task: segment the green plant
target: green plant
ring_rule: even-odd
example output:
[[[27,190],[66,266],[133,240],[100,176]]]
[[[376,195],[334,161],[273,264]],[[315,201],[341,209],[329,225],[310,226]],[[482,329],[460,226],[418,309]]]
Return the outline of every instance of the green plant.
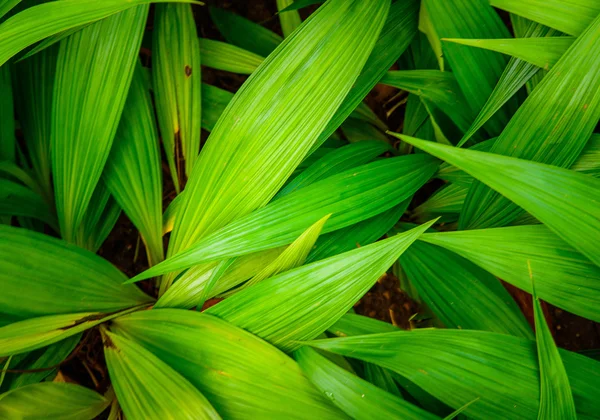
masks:
[[[153,22],[148,22],[150,0],[0,1],[0,291],[0,418],[93,418],[104,412],[108,418],[389,418],[600,418],[600,361],[556,346],[538,299],[600,323],[600,134],[596,133],[600,114],[600,4],[595,0],[329,0],[302,22],[298,9],[320,2],[276,0],[283,37],[227,10],[176,0],[154,6]],[[352,308],[390,267],[433,327],[409,330],[353,313]],[[148,268],[129,277],[96,253],[113,230],[122,210],[136,227],[147,254]],[[107,377],[95,384],[96,391],[60,380],[59,367],[95,340],[103,350]],[[378,82],[402,90],[400,103],[389,108],[388,117],[403,106],[404,119],[398,134],[362,101]],[[250,76],[235,93],[201,82],[201,66]],[[535,332],[499,279],[533,295]],[[225,41],[199,38],[193,13],[209,14]],[[161,139],[170,176],[163,185]],[[514,37],[493,6],[508,12]],[[153,51],[150,60],[139,60],[140,49]],[[201,148],[201,128],[211,133]],[[173,183],[173,195],[162,190]]]

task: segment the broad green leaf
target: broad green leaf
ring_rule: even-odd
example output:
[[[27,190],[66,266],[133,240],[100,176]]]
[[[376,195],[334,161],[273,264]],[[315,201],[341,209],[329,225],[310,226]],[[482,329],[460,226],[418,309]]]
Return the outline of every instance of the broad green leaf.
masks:
[[[400,257],[400,262],[412,284],[416,289],[420,297],[447,328],[483,330],[529,338],[533,338],[532,331],[516,303],[496,278],[470,261],[443,248],[423,242],[417,241]]]
[[[160,297],[155,306],[157,308],[191,308],[197,305],[216,267],[216,263],[197,265],[191,268],[169,288],[165,294]],[[284,250],[284,246],[245,255],[236,259],[209,292],[206,298],[211,298],[225,292],[257,274],[266,266],[272,263]]]
[[[230,12],[224,9],[213,7],[209,7],[210,15],[213,21],[227,42],[254,53],[265,58],[274,51],[283,40],[281,36],[243,17]]]
[[[264,280],[289,270],[303,265],[308,255],[313,248],[315,243],[321,232],[324,224],[329,219],[330,215],[326,215],[306,230],[293,242],[271,263],[249,280],[243,287],[246,288],[254,285]]]
[[[62,383],[44,382],[46,383],[32,384],[0,395],[0,416],[4,419],[33,419],[90,420],[95,418],[110,404],[109,400],[92,390],[70,383]]]
[[[346,145],[327,154],[318,160],[296,177],[277,193],[276,198],[280,198],[300,189],[312,184],[317,181],[350,169],[367,163],[386,152],[390,150],[389,145],[375,141],[365,141],[360,143]]]
[[[0,65],[25,48],[52,35],[106,18],[119,12],[133,7],[163,0],[106,0],[99,2],[95,0],[62,0],[58,2],[49,2],[31,7],[11,17],[0,25]],[[189,3],[193,0],[170,0],[169,1]]]
[[[0,126],[0,160],[4,160],[13,162],[16,161],[16,146],[15,126],[13,92],[11,80],[11,66],[7,63],[0,66],[0,92],[3,92],[0,96],[0,115],[2,115],[3,120]]]
[[[321,235],[317,241],[315,246],[307,258],[307,262],[312,262],[336,255],[353,249],[371,244],[385,235],[401,217],[406,210],[411,200],[410,197],[394,207],[371,218],[327,234]]]
[[[261,64],[235,96],[222,115],[203,148],[196,167],[189,178],[183,202],[176,218],[171,236],[168,257],[181,252],[202,238],[235,220],[267,204],[306,155],[354,83],[371,50],[382,27],[389,7],[387,0],[377,0],[368,4],[360,1],[330,0],[299,27],[295,36],[287,39]],[[171,285],[173,276],[162,278],[161,294]]]
[[[144,5],[127,10],[88,26],[61,41],[58,54],[53,100],[51,132],[52,166],[57,211],[62,237],[69,242],[82,243],[76,235],[100,177],[111,147],[128,91],[149,7]],[[68,0],[60,3],[72,3]]]
[[[244,74],[251,74],[264,60],[264,58],[256,54],[234,45],[223,42],[205,38],[200,38],[199,41],[202,60],[202,65],[219,70],[223,70],[235,73]]]
[[[200,46],[191,5],[187,4],[163,4],[156,7],[153,36],[153,64],[152,68],[153,84],[158,121],[165,152],[176,192],[180,192],[180,182],[190,175],[200,150],[201,104],[201,69]],[[180,167],[181,157],[184,161],[184,169]]]
[[[146,247],[149,264],[153,265],[163,260],[162,223],[162,182],[159,143],[150,94],[145,88],[141,64],[138,62],[112,148],[103,173],[104,183],[139,231]]]
[[[314,341],[305,343],[314,347],[374,363],[403,375],[453,408],[459,408],[479,397],[479,401],[466,409],[466,416],[478,419],[501,418],[534,418],[537,414],[540,394],[539,373],[535,341],[503,334],[482,331],[421,329]],[[600,416],[600,408],[597,404],[597,396],[600,391],[600,362],[560,349],[560,354],[568,374],[579,416],[591,418]]]
[[[498,8],[559,30],[573,36],[579,36],[593,20],[597,17],[600,12],[600,4],[595,0],[489,0],[491,5]]]
[[[531,283],[529,278],[528,261],[535,269],[536,289],[539,296],[548,302],[584,317],[598,321],[600,317],[599,305],[600,301],[600,268],[574,249],[543,225],[533,225],[477,230],[425,234],[420,238],[424,241],[443,247],[464,257],[500,278],[531,294]]]
[[[475,38],[479,39],[500,38],[508,38],[510,34],[498,15],[486,0],[425,0],[423,4],[427,11],[435,32],[441,38]],[[466,99],[466,109],[470,109],[471,118],[469,124],[473,121],[474,116],[481,110],[497,83],[509,60],[502,55],[494,52],[471,48],[449,43],[442,43],[444,58],[452,70],[458,84]],[[490,136],[499,135],[517,107],[516,98],[513,98],[487,122],[484,128]]]
[[[23,354],[12,357],[10,369],[25,370],[30,370],[29,372],[19,373],[7,373],[4,381],[1,387],[2,391],[7,391],[28,385],[38,383],[48,377],[55,375],[59,365],[74,349],[81,340],[81,333],[75,335],[44,348],[35,351],[28,354]],[[24,356],[22,360],[16,360],[20,356]],[[56,369],[46,369],[55,365]]]
[[[395,87],[409,92],[431,102],[443,112],[448,115],[454,124],[463,132],[467,130],[474,116],[473,112],[470,110],[453,73],[434,70],[401,70],[399,71],[390,71],[381,79],[380,83]]]
[[[418,32],[417,28],[418,0],[403,0],[394,2],[390,7],[386,22],[368,60],[365,64],[363,70],[337,111],[314,145],[313,150],[323,144],[338,128],[354,110],[386,73],[398,58],[408,47]]]
[[[281,12],[286,9],[295,2],[292,0],[277,0],[277,6],[279,13],[278,13],[281,26],[284,37],[289,36],[293,31],[299,27],[302,22],[299,13],[295,10],[288,10]]]
[[[208,131],[212,131],[216,123],[234,95],[230,92],[202,82],[202,128]]]
[[[52,99],[58,49],[57,44],[25,60],[20,61],[14,66],[15,70],[14,84],[15,88],[15,103],[24,137],[24,142],[28,152],[28,156],[32,164],[32,170],[38,182],[42,187],[44,196],[48,203],[54,203],[54,195],[51,176],[51,158],[50,143],[52,112]]]
[[[192,384],[156,356],[135,341],[113,333],[103,330],[104,352],[111,381],[120,405],[123,409],[124,414],[130,419],[148,419],[171,418],[176,414],[177,418],[186,419],[217,419],[221,418],[208,401]]]
[[[328,214],[333,214],[323,228],[323,233],[331,232],[348,226],[376,215],[396,205],[412,196],[431,176],[436,169],[438,163],[425,153],[381,160],[346,171],[315,183],[274,201],[265,207],[257,210],[241,218],[199,241],[188,249],[173,256],[133,278],[132,282],[200,264],[210,262],[289,244],[313,223]]]
[[[567,243],[589,258],[595,265],[600,265],[600,242],[596,240],[600,234],[600,180],[574,171],[520,159],[493,154],[450,147],[401,135],[397,135],[403,140],[456,166],[505,196],[540,221]]]
[[[458,144],[460,148],[465,143],[511,98],[516,95],[524,85],[528,84],[532,77],[541,72],[535,65],[521,59],[522,57],[517,55],[512,57],[509,61],[497,84],[470,127]],[[560,35],[560,33],[543,25],[531,22],[528,26],[521,39],[512,39],[506,40],[509,44],[514,41],[521,42],[531,42],[531,40],[544,40],[548,37],[556,35]],[[477,40],[483,44],[488,43],[496,45],[502,45],[502,40],[489,39],[491,40]],[[452,41],[460,43],[465,40],[452,40],[448,39],[445,41]],[[553,63],[558,62],[559,55]],[[546,63],[545,61],[541,67],[545,67]],[[479,46],[466,43],[466,45]],[[495,50],[499,52],[506,52],[502,51]],[[560,54],[564,53],[565,49]]]
[[[535,286],[532,285],[533,293],[534,316],[536,329],[536,337],[540,376],[541,387],[540,394],[540,402],[538,414],[538,419],[560,418],[561,419],[577,419],[577,415],[569,381],[562,359],[551,332],[546,322],[540,302],[536,295]],[[534,282],[533,268],[529,266],[532,283]]]
[[[438,417],[379,388],[340,367],[310,347],[302,347],[294,352],[294,357],[311,381],[320,390],[337,406],[352,418],[357,419],[374,419],[393,418],[418,419],[434,419]]]
[[[572,170],[588,174],[597,178],[600,178],[600,134],[593,134],[578,159],[571,167]]]
[[[286,351],[293,351],[299,347],[298,340],[313,339],[326,330],[354,305],[372,286],[375,282],[393,263],[434,221],[415,229],[373,244],[291,270],[261,282],[207,309],[206,313],[215,315],[251,332]]]
[[[142,307],[136,307],[127,310],[110,314],[95,312],[89,312],[44,316],[15,322],[0,328],[0,357],[26,352],[45,347],[80,333],[86,330],[130,312],[142,309]]]
[[[99,311],[110,312],[150,302],[151,298],[147,296],[136,287],[121,285],[127,277],[109,263],[96,255],[55,238],[24,229],[0,225],[0,282],[3,286],[0,296],[0,313],[22,318],[56,314]],[[22,298],[25,289],[27,293],[26,298]]]
[[[253,335],[217,318],[193,311],[165,309],[138,312],[116,319],[113,323],[116,332],[124,335],[145,347],[183,376],[203,393],[223,418],[342,418],[343,414],[330,404],[320,392],[308,381],[295,361],[274,347]]]
[[[575,37],[569,37],[551,36],[547,37],[514,38],[506,39],[443,39],[444,42],[448,42],[475,47],[498,52],[515,57],[533,64],[538,67],[548,70],[557,63],[562,56],[575,41]]]
[[[40,195],[22,184],[6,179],[0,178],[0,215],[5,216],[20,216],[33,218],[42,221],[47,224],[56,231],[58,231],[58,223],[54,211]]]

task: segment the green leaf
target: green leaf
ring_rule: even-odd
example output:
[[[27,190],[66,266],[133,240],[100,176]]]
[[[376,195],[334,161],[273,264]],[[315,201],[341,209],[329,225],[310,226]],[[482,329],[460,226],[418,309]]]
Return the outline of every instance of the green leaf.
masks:
[[[387,392],[375,386],[340,367],[309,347],[302,347],[294,352],[294,357],[309,378],[321,392],[330,398],[333,403],[354,419],[373,419],[392,418],[417,419],[434,419],[438,417]]]
[[[162,224],[162,182],[159,143],[150,94],[146,89],[141,65],[138,61],[124,109],[115,138],[115,142],[110,152],[103,175],[103,179],[108,189],[139,231],[146,247],[150,267],[163,260]]]
[[[165,4],[156,6],[153,36],[153,63],[152,74],[158,122],[165,151],[175,189],[179,194],[181,181],[185,176],[189,177],[197,159],[200,147],[201,107],[201,71],[200,44],[197,33],[191,5],[187,4]],[[181,156],[184,160],[184,170],[180,166]]]
[[[235,45],[245,50],[250,51],[262,57],[266,57],[272,53],[284,39],[281,36],[243,17],[230,12],[224,9],[214,7],[210,7],[209,10],[211,18],[227,42]]]
[[[600,4],[595,0],[489,0],[491,5],[498,8],[559,30],[573,36],[579,36],[593,20],[597,17],[600,12]]]
[[[483,330],[513,335],[526,338],[534,338],[531,329],[519,308],[508,292],[494,276],[468,260],[441,247],[418,241],[409,248],[400,258],[400,262],[412,284],[416,289],[420,297],[447,328]]]
[[[351,143],[355,143],[369,141],[377,141],[388,145],[390,142],[389,138],[381,131],[377,128],[364,120],[355,118],[347,118],[340,127],[346,139]],[[397,154],[395,150],[391,149],[390,152]]]
[[[299,175],[294,178],[283,188],[278,192],[275,198],[280,198],[300,189],[312,184],[315,182],[367,163],[373,160],[378,156],[390,150],[389,145],[376,141],[365,141],[357,143],[346,145],[327,154],[316,161]]]
[[[16,146],[15,126],[12,83],[11,82],[11,68],[9,64],[0,65],[0,91],[3,93],[0,96],[0,114],[3,115],[3,121],[0,127],[0,160],[5,160],[13,162],[16,161]]]
[[[540,396],[540,404],[538,414],[538,419],[556,418],[565,419],[577,419],[576,412],[568,376],[562,361],[561,356],[552,336],[552,334],[546,322],[542,308],[533,284],[533,269],[529,265],[530,274],[532,282],[532,286],[535,326],[536,326],[536,337],[539,366],[541,387]]]
[[[150,302],[150,298],[143,293],[136,287],[121,285],[127,277],[105,260],[89,252],[52,237],[24,229],[0,225],[0,278],[3,288],[0,298],[0,313],[22,318],[56,314],[98,311],[110,312]],[[27,298],[23,299],[23,290],[27,290]]]
[[[261,282],[207,309],[206,313],[213,314],[253,333],[286,351],[293,351],[299,347],[298,340],[313,339],[326,330],[355,304],[393,263],[434,221],[388,239],[348,252],[291,270]]]
[[[571,169],[580,172],[599,178],[600,176],[600,134],[593,134],[578,159],[571,167]]]
[[[14,80],[15,94],[15,103],[24,137],[24,142],[28,152],[28,156],[32,164],[32,170],[38,182],[42,187],[42,194],[49,204],[54,203],[54,195],[51,176],[51,159],[50,142],[52,114],[52,99],[58,49],[57,44],[27,59],[15,64],[15,75]]]
[[[124,10],[152,2],[159,2],[163,0],[107,0],[100,2],[93,0],[62,0],[58,2],[49,2],[31,7],[11,17],[0,25],[0,65],[25,48],[43,39],[67,30],[91,23],[108,17]],[[193,0],[168,0],[171,1],[189,3]]]
[[[450,147],[401,135],[396,135],[401,139],[458,167],[495,190],[528,212],[569,244],[586,256],[597,265],[600,265],[600,242],[596,240],[600,231],[600,180],[577,172],[557,167],[499,155]]]
[[[128,418],[136,419],[167,418],[172,417],[176,412],[178,418],[201,419],[217,419],[221,418],[208,401],[190,382],[149,351],[131,339],[103,330],[104,352],[111,380],[120,405]]]
[[[202,61],[202,65],[219,70],[242,74],[251,74],[264,61],[264,57],[243,49],[234,45],[223,42],[205,38],[199,38]]]
[[[443,39],[443,41],[494,51],[509,55],[531,63],[538,67],[548,70],[556,64],[562,56],[575,41],[575,37],[559,36],[551,36],[549,37],[536,37],[509,39]]]
[[[5,179],[0,178],[0,215],[13,216],[30,217],[42,221],[47,224],[56,231],[58,231],[58,223],[54,211],[40,195],[22,184]]]
[[[315,183],[274,201],[265,207],[237,220],[203,239],[186,250],[167,259],[163,262],[134,277],[131,282],[190,267],[199,264],[242,255],[291,243],[309,226],[328,214],[333,214],[323,228],[323,233],[331,232],[348,226],[376,215],[396,205],[412,196],[431,177],[437,166],[437,161],[424,154],[379,160],[341,173]]]
[[[498,38],[508,38],[510,34],[498,15],[486,0],[425,0],[423,4],[427,11],[435,32],[441,38],[475,38],[479,39]],[[443,42],[442,47],[444,56],[452,70],[467,102],[465,109],[470,109],[472,117],[469,124],[473,121],[474,116],[479,112],[491,94],[507,64],[507,58],[497,53]],[[517,107],[517,100],[513,98],[507,102],[506,106],[494,115],[483,128],[491,136],[499,135]]]
[[[75,235],[81,223],[108,156],[129,88],[149,6],[145,5],[130,9],[90,25],[61,41],[57,62],[53,102],[51,139],[53,176],[57,211],[62,237],[69,242],[81,243]]]
[[[0,357],[8,356],[38,349],[60,341],[127,313],[141,309],[140,306],[111,314],[96,312],[87,312],[44,316],[11,323],[0,328]]]
[[[377,0],[368,4],[360,1],[330,0],[299,27],[295,36],[286,40],[255,71],[227,107],[203,148],[197,165],[189,179],[181,208],[177,215],[170,241],[168,256],[181,252],[202,238],[233,221],[267,204],[306,155],[355,81],[371,50],[382,27],[388,8],[386,0]],[[171,285],[173,276],[163,278],[160,295]]]
[[[230,92],[202,82],[202,90],[201,94],[202,98],[202,128],[208,131],[212,131],[216,123],[234,95]]]
[[[291,4],[284,9],[280,11],[280,13],[290,11],[296,10],[317,4],[320,4],[324,2],[324,0],[296,0],[292,2],[290,2]]]
[[[590,319],[599,320],[598,306],[600,301],[600,290],[598,283],[600,276],[600,268],[574,249],[543,225],[533,225],[477,230],[425,234],[420,238],[424,241],[441,246],[464,257],[500,278],[527,292],[532,292],[529,276],[528,261],[536,268],[536,289],[540,297],[554,305]]]
[[[313,151],[325,142],[339,127],[354,110],[386,73],[399,57],[408,47],[418,32],[417,27],[418,1],[414,0],[395,1],[390,7],[386,22],[376,43],[360,75],[335,114],[321,134],[313,147]]]
[[[288,10],[289,6],[290,6],[295,2],[292,0],[277,0],[277,6],[279,13],[278,13],[281,26],[284,37],[288,37],[293,31],[299,27],[302,22],[299,13],[295,10]]]
[[[6,15],[9,12],[16,6],[20,3],[21,0],[3,0],[1,5],[0,3],[0,19]]]
[[[446,222],[453,222],[458,220],[458,216],[463,206],[468,190],[468,186],[453,183],[442,187],[438,190],[426,201],[413,210],[412,216],[418,220],[428,220],[433,217],[444,216],[443,219]]]
[[[418,27],[419,31],[425,35],[437,61],[439,70],[445,71],[445,66],[441,42],[439,37],[432,22],[425,4],[425,2],[421,2],[419,14],[419,25]]]
[[[111,403],[106,398],[92,390],[70,383],[60,383],[46,382],[26,386],[0,395],[0,417],[7,419],[39,419],[90,420],[95,418]]]
[[[443,112],[450,117],[453,123],[462,131],[466,131],[470,125],[474,115],[470,110],[453,73],[434,70],[402,70],[398,71],[390,71],[381,79],[381,83],[400,89],[405,90],[413,94],[418,95],[422,99],[430,101]]]
[[[455,409],[479,397],[479,401],[466,409],[466,416],[478,419],[501,418],[533,418],[537,415],[540,392],[539,383],[539,371],[534,341],[508,335],[482,331],[424,329],[312,341],[305,343],[314,347],[377,364],[401,374]],[[583,417],[597,417],[600,413],[596,398],[600,390],[600,363],[575,353],[559,350],[568,374],[578,412]]]
[[[183,376],[203,394],[224,418],[342,418],[343,414],[330,404],[313,386],[304,375],[295,361],[259,338],[217,318],[193,311],[165,309],[138,312],[116,319],[113,323],[116,332],[124,335],[145,347]]]

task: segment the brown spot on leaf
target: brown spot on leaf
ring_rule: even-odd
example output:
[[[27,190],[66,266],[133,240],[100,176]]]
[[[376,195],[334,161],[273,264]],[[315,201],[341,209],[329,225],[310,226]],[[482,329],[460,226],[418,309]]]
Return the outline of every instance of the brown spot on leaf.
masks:
[[[188,65],[185,66],[185,71],[186,77],[190,77],[192,73],[192,68]]]

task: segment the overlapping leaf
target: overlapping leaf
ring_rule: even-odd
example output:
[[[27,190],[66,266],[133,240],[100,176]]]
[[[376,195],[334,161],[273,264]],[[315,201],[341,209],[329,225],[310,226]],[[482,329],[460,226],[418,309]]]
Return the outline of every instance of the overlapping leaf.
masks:
[[[259,418],[270,417],[293,418],[344,418],[343,414],[328,402],[321,393],[317,391],[304,375],[295,361],[259,338],[217,318],[191,311],[168,309],[139,312],[119,318],[113,322],[117,331],[141,344],[183,376],[203,393],[219,413],[225,418]]]
[[[374,363],[399,373],[454,408],[459,408],[479,397],[477,403],[471,405],[466,412],[469,417],[485,419],[492,417],[503,418],[531,418],[537,416],[540,392],[539,385],[539,371],[534,341],[507,335],[483,331],[423,329],[307,342],[312,346]],[[600,363],[591,359],[562,349],[560,355],[568,374],[579,416],[592,418],[600,415],[600,409],[597,404],[597,396],[600,391]]]
[[[279,13],[279,18],[282,30],[284,37],[288,36],[302,23],[299,13],[295,10],[290,10],[283,12],[281,11],[293,4],[293,0],[277,0],[277,6]]]
[[[151,99],[144,82],[141,64],[138,63],[115,138],[115,143],[112,148],[104,170],[103,179],[107,187],[140,232],[147,249],[148,259],[150,266],[163,260],[162,225],[162,185],[160,152]]]
[[[421,240],[444,247],[468,259],[498,277],[526,291],[531,292],[531,283],[529,276],[528,264],[535,268],[536,290],[541,298],[559,307],[593,320],[600,320],[600,268],[574,249],[543,225],[534,225],[477,230],[424,234]]]
[[[202,60],[202,65],[219,70],[223,70],[235,73],[244,74],[250,74],[264,61],[264,57],[243,49],[234,45],[223,42],[205,38],[200,38],[199,42]]]
[[[600,242],[596,240],[600,232],[600,180],[587,175],[556,167],[494,154],[455,148],[399,135],[405,141],[458,167],[502,194],[543,223],[567,243],[579,251],[597,265],[600,265]]]
[[[0,179],[0,215],[5,216],[20,216],[33,218],[42,221],[50,226],[56,231],[58,231],[58,224],[54,210],[50,208],[45,200],[37,193],[22,184],[5,179]]]
[[[0,91],[3,93],[0,96],[0,112],[3,117],[3,121],[0,127],[0,160],[4,160],[14,162],[16,159],[16,147],[15,124],[13,98],[13,92],[11,80],[11,68],[9,64],[0,65]]]
[[[171,418],[176,412],[178,418],[195,419],[217,419],[221,418],[208,401],[190,382],[149,351],[134,341],[119,335],[103,330],[104,351],[111,380],[120,405],[123,409],[124,414],[130,418]]]
[[[284,350],[291,351],[299,348],[298,340],[305,340],[315,338],[326,330],[355,304],[393,263],[433,222],[431,222],[409,231],[370,245],[291,270],[257,284],[207,309],[207,313],[215,315],[251,332]]]

